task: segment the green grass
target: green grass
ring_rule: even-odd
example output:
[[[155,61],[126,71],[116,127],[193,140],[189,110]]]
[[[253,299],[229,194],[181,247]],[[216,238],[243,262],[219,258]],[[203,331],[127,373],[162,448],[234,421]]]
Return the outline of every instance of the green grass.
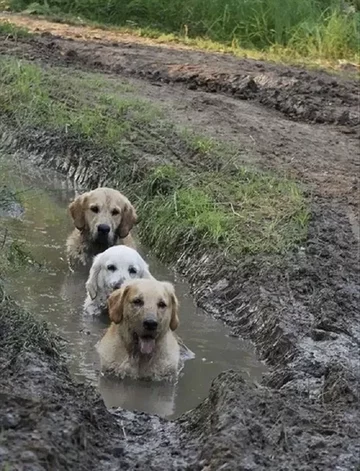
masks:
[[[15,25],[10,22],[0,22],[0,35],[5,36],[10,36],[15,38],[23,38],[31,36],[31,33],[26,29]]]
[[[284,2],[277,0],[200,0],[138,0],[124,0],[120,2],[116,0],[47,0],[36,2],[29,0],[9,0],[10,7],[18,11],[25,10],[30,13],[81,16],[87,19],[105,24],[141,28],[142,34],[147,36],[163,34],[173,34],[184,39],[210,40],[235,48],[245,48],[263,51],[282,50],[284,54],[306,57],[320,57],[326,59],[353,59],[358,57],[360,12],[358,3],[345,0],[288,0]]]
[[[120,186],[138,208],[142,222],[139,228],[143,241],[151,246],[160,257],[172,259],[187,250],[202,251],[218,249],[235,256],[247,253],[277,253],[293,248],[306,238],[309,215],[305,197],[297,183],[282,177],[239,166],[233,149],[211,139],[182,130],[167,121],[165,112],[156,108],[153,104],[138,98],[138,91],[109,77],[54,68],[43,69],[36,65],[4,57],[0,61],[0,112],[7,121],[18,128],[41,129],[52,134],[57,133],[66,139],[73,138],[98,150],[88,164],[94,172],[106,172],[112,183]]]
[[[206,171],[187,179],[181,178],[182,170],[169,166],[163,166],[154,170],[138,188],[145,196],[141,205],[144,217],[141,232],[145,241],[159,254],[166,258],[168,247],[172,247],[180,253],[188,249],[197,249],[199,245],[207,248],[222,247],[227,253],[239,255],[244,253],[279,252],[290,249],[303,240],[306,235],[309,216],[303,193],[294,182],[258,172],[242,169],[232,173],[231,177],[221,172]]]

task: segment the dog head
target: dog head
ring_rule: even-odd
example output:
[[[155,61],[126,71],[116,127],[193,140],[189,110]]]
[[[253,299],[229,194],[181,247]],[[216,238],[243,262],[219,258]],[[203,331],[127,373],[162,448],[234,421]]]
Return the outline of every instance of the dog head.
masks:
[[[111,247],[99,254],[95,257],[91,267],[88,279],[86,283],[86,287],[88,294],[93,301],[98,296],[105,299],[116,289],[120,288],[124,282],[132,279],[143,278],[152,278],[147,264],[136,250],[123,245]]]
[[[125,238],[137,221],[137,216],[134,208],[129,201],[123,194],[116,190],[102,187],[78,196],[69,206],[69,211],[75,226],[80,231],[87,234],[92,242],[106,248],[112,246],[116,243],[117,238]]]
[[[121,326],[120,332],[129,345],[127,346],[140,352],[141,354],[150,355],[154,352],[156,346],[156,342],[167,333],[170,328],[173,332],[179,325],[178,310],[178,301],[176,297],[173,285],[167,282],[161,282],[154,279],[139,279],[126,282],[120,290],[116,290],[108,299],[109,316],[111,321]]]

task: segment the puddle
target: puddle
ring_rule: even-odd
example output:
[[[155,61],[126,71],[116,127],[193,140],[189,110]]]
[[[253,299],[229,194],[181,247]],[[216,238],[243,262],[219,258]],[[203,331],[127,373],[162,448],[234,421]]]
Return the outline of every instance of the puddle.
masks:
[[[70,182],[56,172],[39,169],[13,156],[3,156],[0,160],[1,175],[0,186],[6,184],[17,192],[25,209],[20,219],[9,218],[3,219],[3,226],[7,228],[9,234],[14,234],[19,243],[24,245],[34,260],[42,264],[42,268],[20,268],[7,277],[8,291],[21,305],[50,323],[56,331],[68,341],[69,368],[73,376],[80,381],[86,380],[98,387],[107,407],[123,407],[174,418],[194,407],[207,395],[212,380],[221,372],[230,368],[237,370],[247,379],[259,381],[266,367],[256,359],[252,344],[229,336],[229,330],[220,322],[215,320],[196,308],[189,293],[189,286],[183,281],[175,278],[173,273],[152,256],[144,246],[138,249],[149,264],[151,272],[157,279],[174,282],[180,303],[180,316],[181,325],[177,332],[197,357],[186,362],[177,386],[135,381],[123,381],[100,377],[98,357],[94,347],[107,326],[106,320],[90,319],[82,315],[82,306],[84,301],[86,274],[68,272],[64,254],[65,240],[72,227],[65,209],[76,193]]]

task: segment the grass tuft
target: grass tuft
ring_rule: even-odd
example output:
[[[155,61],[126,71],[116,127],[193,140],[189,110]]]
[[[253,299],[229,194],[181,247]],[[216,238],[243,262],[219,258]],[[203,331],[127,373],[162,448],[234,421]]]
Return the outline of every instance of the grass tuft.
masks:
[[[233,150],[219,142],[179,129],[167,120],[164,111],[158,109],[150,102],[139,100],[136,90],[109,78],[55,68],[42,69],[37,65],[2,57],[0,61],[0,113],[11,123],[21,127],[35,128],[75,137],[96,147],[103,156],[98,161],[90,162],[96,172],[104,173],[113,184],[120,185],[137,206],[141,217],[140,232],[144,241],[152,247],[160,257],[170,259],[188,250],[202,251],[217,248],[235,256],[247,253],[277,253],[293,248],[306,237],[309,215],[304,194],[296,182],[274,175],[228,164],[234,159]],[[100,86],[94,88],[94,80]]]
[[[245,254],[281,252],[292,248],[305,239],[310,216],[303,193],[296,183],[267,174],[241,169],[230,177],[222,172],[204,172],[195,176],[184,178],[182,170],[171,166],[164,166],[151,173],[133,192],[133,196],[143,195],[138,204],[142,221],[140,232],[144,241],[155,249],[156,253],[163,258],[189,250],[220,248],[231,254],[238,255]]]
[[[20,27],[17,26],[10,22],[5,21],[1,21],[3,22],[0,22],[0,35],[17,39],[18,38],[25,38],[31,36],[31,34],[27,29]]]
[[[221,245],[226,246],[226,234],[231,232],[232,224],[230,215],[218,208],[213,200],[203,189],[188,187],[173,191],[165,196],[161,194],[143,202],[140,214],[151,215],[145,218],[141,228],[141,235],[145,242],[151,246],[161,258],[168,258],[193,249],[207,249]]]

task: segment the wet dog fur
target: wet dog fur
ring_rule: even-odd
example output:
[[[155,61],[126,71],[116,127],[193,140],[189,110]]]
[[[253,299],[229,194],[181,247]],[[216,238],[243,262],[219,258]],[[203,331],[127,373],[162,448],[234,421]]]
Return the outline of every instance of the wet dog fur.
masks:
[[[100,356],[101,366],[102,371],[114,374],[123,378],[127,376],[136,379],[144,379],[157,380],[166,379],[170,380],[176,378],[179,370],[180,356],[180,347],[177,339],[174,334],[179,324],[178,311],[178,304],[173,285],[167,282],[161,282],[154,279],[137,279],[125,283],[122,288],[113,292],[108,299],[109,316],[112,323],[103,337],[97,345],[97,350]]]
[[[120,288],[124,282],[132,279],[143,278],[153,279],[147,264],[135,249],[122,245],[117,246],[111,247],[95,257],[92,265],[86,285],[87,296],[84,305],[84,310],[85,314],[96,316],[107,313],[107,299],[113,291]]]
[[[69,211],[75,227],[67,240],[66,249],[69,266],[73,268],[77,265],[84,266],[90,265],[94,256],[105,251],[108,248],[115,245],[122,244],[132,247],[135,245],[130,233],[131,230],[137,222],[137,217],[135,209],[130,202],[123,194],[116,190],[111,188],[101,187],[78,196],[69,206]]]

